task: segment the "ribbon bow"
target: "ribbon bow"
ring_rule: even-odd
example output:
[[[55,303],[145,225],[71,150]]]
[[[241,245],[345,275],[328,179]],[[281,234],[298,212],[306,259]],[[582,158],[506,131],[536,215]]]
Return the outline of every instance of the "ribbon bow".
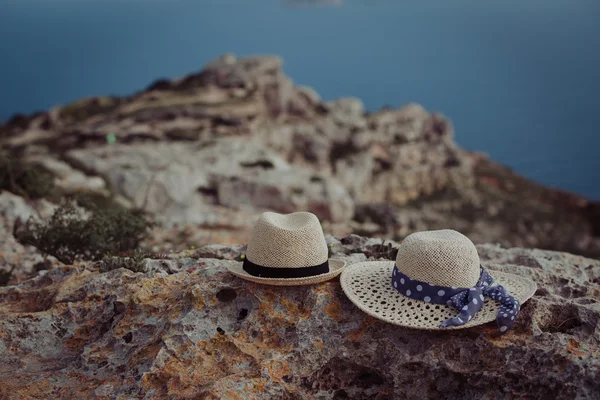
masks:
[[[493,279],[483,267],[480,279],[475,287],[470,289],[461,291],[450,297],[451,305],[460,311],[459,315],[442,322],[441,327],[456,326],[462,325],[470,321],[475,314],[480,311],[484,303],[484,295],[500,302],[500,307],[496,315],[496,319],[500,332],[504,333],[513,326],[516,317],[520,310],[520,305],[518,301],[508,293],[508,292],[502,285],[494,286],[489,286],[493,283]]]
[[[500,306],[496,316],[497,325],[502,334],[513,326],[520,309],[520,304],[502,285],[490,286],[494,281],[491,275],[482,266],[479,282],[472,288],[461,288],[437,286],[412,279],[403,273],[402,274],[395,265],[392,278],[393,285],[401,294],[415,299],[438,304],[446,304],[455,308],[460,311],[459,315],[442,322],[440,327],[459,326],[466,324],[480,311],[484,303],[484,295],[499,302]]]

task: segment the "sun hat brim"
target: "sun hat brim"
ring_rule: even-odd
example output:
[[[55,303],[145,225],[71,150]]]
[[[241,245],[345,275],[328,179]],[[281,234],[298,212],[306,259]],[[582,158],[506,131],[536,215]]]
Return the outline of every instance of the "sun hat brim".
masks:
[[[435,304],[409,298],[401,294],[392,286],[391,279],[395,261],[374,261],[356,263],[344,269],[340,279],[342,289],[348,298],[362,311],[374,317],[389,323],[403,327],[424,330],[438,330],[463,329],[495,321],[499,305],[493,300],[487,297],[481,310],[465,325],[441,328],[440,323],[449,318],[456,317],[460,311],[447,305]],[[534,295],[537,288],[536,283],[526,278],[516,275],[492,270],[488,270],[494,281],[493,285],[501,285],[522,304]]]
[[[295,286],[310,285],[327,281],[341,274],[346,265],[346,261],[328,259],[330,272],[313,276],[297,278],[272,278],[258,277],[251,275],[244,270],[242,262],[238,262],[228,266],[228,270],[233,274],[243,279],[257,283],[279,286]]]

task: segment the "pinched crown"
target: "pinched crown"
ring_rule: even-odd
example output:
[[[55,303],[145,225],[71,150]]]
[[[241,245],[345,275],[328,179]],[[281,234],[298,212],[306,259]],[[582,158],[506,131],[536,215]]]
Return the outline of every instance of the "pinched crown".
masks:
[[[462,234],[453,230],[435,230],[414,233],[406,237],[400,246],[397,254],[396,265],[401,272],[414,279],[439,286],[460,287],[473,287],[478,282],[480,275],[480,260],[475,246],[472,241]]]
[[[320,223],[316,215],[308,212],[299,212],[288,214],[280,214],[272,212],[265,212],[259,218],[254,226],[250,236],[246,256],[252,263],[267,267],[292,268],[310,267],[322,264],[328,260],[328,249]]]

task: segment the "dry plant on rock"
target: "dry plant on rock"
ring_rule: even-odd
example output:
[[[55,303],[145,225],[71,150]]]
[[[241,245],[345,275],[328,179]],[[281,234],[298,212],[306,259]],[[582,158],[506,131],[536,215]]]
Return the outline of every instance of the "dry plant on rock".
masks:
[[[134,272],[143,272],[145,263],[144,260],[150,256],[142,250],[136,249],[130,257],[126,257],[110,256],[108,255],[103,258],[99,266],[100,272],[107,272],[118,269],[123,268],[130,270]]]
[[[39,222],[31,218],[24,224],[18,224],[15,228],[15,236],[21,243],[34,246],[44,253],[55,257],[66,265],[82,260],[99,260],[108,254],[112,256],[138,248],[139,243],[147,236],[149,229],[153,224],[140,215],[114,203],[110,206],[99,207],[92,201],[85,203],[88,215],[84,216],[81,211],[72,202],[64,201],[48,221]]]

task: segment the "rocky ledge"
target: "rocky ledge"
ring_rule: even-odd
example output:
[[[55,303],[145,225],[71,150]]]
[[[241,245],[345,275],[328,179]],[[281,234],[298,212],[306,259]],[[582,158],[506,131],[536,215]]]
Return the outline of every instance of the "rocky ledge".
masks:
[[[600,206],[581,197],[537,185],[481,155],[467,152],[454,143],[451,122],[414,104],[367,113],[358,99],[321,100],[315,90],[295,85],[283,72],[280,58],[224,56],[206,66],[201,72],[173,81],[161,79],[142,92],[123,98],[93,98],[29,116],[16,116],[0,127],[0,152],[23,162],[18,179],[0,167],[0,399],[231,399],[546,398],[596,398],[600,390],[600,261],[561,252],[517,248],[532,247],[567,251],[592,257],[600,257]],[[307,209],[320,217],[334,256],[351,262],[392,256],[394,247],[370,236],[399,240],[415,230],[453,228],[471,237],[488,267],[524,275],[538,282],[538,293],[524,305],[516,327],[501,337],[493,324],[454,332],[423,332],[395,327],[364,315],[343,296],[338,279],[311,287],[277,288],[248,283],[227,273],[226,266],[240,260],[248,234],[254,219],[264,210],[287,212]],[[153,251],[151,258],[110,258],[112,265],[84,262],[67,265],[14,238],[26,218],[43,219],[53,215],[61,196],[92,195],[96,201],[127,207],[159,223],[141,247]],[[44,184],[36,188],[34,173],[23,166],[37,165]],[[53,196],[40,196],[46,186],[53,187]]]
[[[0,149],[39,165],[54,174],[56,186],[66,193],[90,193],[117,198],[122,204],[148,212],[162,223],[151,245],[163,250],[183,244],[230,243],[245,242],[252,222],[262,210],[287,211],[307,210],[319,215],[328,233],[336,235],[357,234],[399,240],[414,231],[443,228],[460,230],[476,243],[499,243],[508,247],[545,248],[600,258],[600,207],[584,198],[538,185],[489,160],[485,155],[466,152],[454,142],[452,125],[445,117],[414,104],[368,112],[356,97],[324,102],[313,89],[296,85],[284,74],[281,59],[273,56],[238,58],[228,54],[208,64],[201,72],[175,80],[159,80],[143,91],[127,97],[95,97],[29,116],[17,115],[0,127]],[[182,243],[167,243],[163,238],[179,237],[183,225],[187,231]]]
[[[134,273],[123,268],[100,274],[93,266],[66,266],[45,271],[19,285],[0,288],[0,399],[385,399],[460,398],[465,399],[552,398],[557,399],[596,398],[600,390],[600,262],[564,253],[484,245],[477,246],[483,261],[489,268],[520,274],[536,281],[540,289],[524,306],[514,329],[499,337],[494,323],[462,331],[428,332],[400,328],[366,316],[345,298],[337,279],[320,285],[301,287],[269,287],[246,282],[228,273],[225,267],[242,253],[242,246],[209,245],[197,250],[194,255],[178,254],[164,260],[147,260],[143,272]],[[355,262],[374,255],[380,241],[352,235],[339,240],[328,236],[335,257]]]

